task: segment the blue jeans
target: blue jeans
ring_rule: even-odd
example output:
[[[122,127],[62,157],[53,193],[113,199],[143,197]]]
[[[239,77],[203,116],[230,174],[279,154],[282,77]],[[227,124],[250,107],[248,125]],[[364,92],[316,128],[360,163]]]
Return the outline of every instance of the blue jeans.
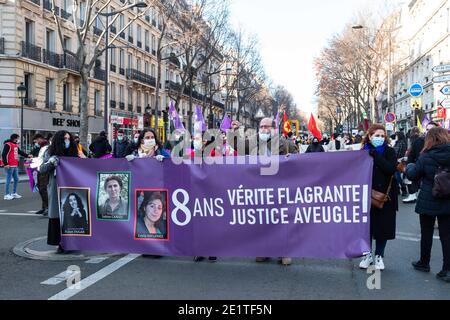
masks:
[[[7,175],[6,179],[5,190],[5,195],[7,195],[11,194],[10,191],[10,187],[11,179],[14,179],[13,194],[17,193],[17,187],[19,180],[18,171],[18,167],[11,167],[13,168],[5,169]]]

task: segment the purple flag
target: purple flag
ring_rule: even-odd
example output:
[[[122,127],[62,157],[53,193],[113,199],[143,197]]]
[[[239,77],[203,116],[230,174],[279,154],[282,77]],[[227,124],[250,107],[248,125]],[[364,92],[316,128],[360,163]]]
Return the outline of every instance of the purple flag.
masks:
[[[225,132],[226,132],[231,128],[231,124],[232,122],[227,113],[225,113],[225,115],[220,126],[220,129]]]
[[[277,112],[276,121],[276,129],[280,128],[279,127],[280,121],[280,112]]]
[[[422,122],[422,126],[425,130],[427,126],[430,122],[430,118],[429,120],[428,115],[426,115]]]
[[[373,159],[364,151],[317,153],[277,157],[270,158],[277,163],[277,170],[269,178],[260,174],[262,169],[267,169],[266,164],[258,163],[258,158],[236,158],[235,164],[198,165],[191,163],[176,164],[168,158],[162,163],[150,158],[140,159],[130,162],[124,159],[112,159],[99,161],[95,159],[62,158],[56,174],[59,195],[62,232],[62,246],[68,250],[81,250],[99,252],[136,253],[170,256],[276,257],[329,258],[357,258],[370,251],[370,214]],[[109,197],[103,185],[112,174],[121,180],[125,190],[121,199],[123,204],[117,213],[109,214],[104,209]],[[139,209],[144,200],[157,197],[163,208],[156,232],[147,228]],[[80,197],[85,209],[83,213],[87,223],[81,223],[71,215],[71,210],[64,210],[64,204],[71,193],[76,193]],[[351,162],[353,170],[346,170]],[[310,170],[317,166],[322,170]]]
[[[169,108],[169,113],[173,120],[174,118],[175,120],[175,118],[177,114],[177,112],[174,105],[173,101],[171,101]]]
[[[182,123],[178,113],[175,108],[173,101],[171,101],[169,108],[169,115],[171,116],[175,129],[181,130],[185,130],[183,123]]]
[[[201,107],[198,105],[196,105],[196,121],[195,131],[199,131],[203,132],[206,131],[206,124],[203,116]]]

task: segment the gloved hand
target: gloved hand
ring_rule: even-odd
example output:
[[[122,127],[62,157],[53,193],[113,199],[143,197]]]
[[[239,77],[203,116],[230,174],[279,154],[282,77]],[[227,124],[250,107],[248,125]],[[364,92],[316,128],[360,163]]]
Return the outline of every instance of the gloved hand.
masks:
[[[164,162],[162,161],[166,158],[162,155],[159,155],[155,156],[156,160],[160,162]]]
[[[130,163],[132,161],[135,160],[136,157],[133,155],[129,155],[125,157]]]
[[[59,159],[55,156],[52,156],[48,161],[48,162],[56,167],[57,167],[59,163]]]

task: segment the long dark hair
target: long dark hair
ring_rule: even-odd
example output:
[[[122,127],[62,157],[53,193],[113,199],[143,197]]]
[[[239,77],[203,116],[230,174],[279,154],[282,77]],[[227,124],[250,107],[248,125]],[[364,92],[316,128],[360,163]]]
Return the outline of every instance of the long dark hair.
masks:
[[[62,131],[59,131],[53,136],[51,145],[50,146],[48,152],[50,156],[58,156],[77,157],[78,155],[78,150],[72,134],[69,132],[64,130],[60,130]],[[70,145],[68,149],[65,148],[64,135],[69,134],[70,138]]]
[[[436,146],[450,143],[450,136],[446,129],[444,129],[440,127],[436,127],[429,130],[425,138],[425,144],[423,149],[421,153],[425,153],[432,149],[432,148]]]
[[[162,211],[160,219],[156,222],[155,223],[155,227],[157,227],[161,230],[160,226],[162,223],[163,218],[166,207],[166,204],[163,195],[159,192],[152,192],[152,193],[149,197],[145,197],[139,209],[139,216],[143,219],[144,219],[146,214],[145,210],[148,204],[155,200],[160,200],[162,204]]]
[[[147,132],[149,132],[153,133],[156,143],[157,147],[158,145],[158,150],[162,150],[163,148],[162,144],[161,143],[155,130],[151,129],[144,129],[140,134],[139,138],[138,147],[137,145],[138,149],[139,149],[143,143],[144,137]]]
[[[70,193],[66,198],[65,202],[63,206],[63,210],[64,214],[70,214],[72,210],[72,208],[69,202],[70,197],[73,196],[74,196],[77,202],[78,208],[81,213],[84,217],[85,219],[86,213],[81,198],[75,193]]]

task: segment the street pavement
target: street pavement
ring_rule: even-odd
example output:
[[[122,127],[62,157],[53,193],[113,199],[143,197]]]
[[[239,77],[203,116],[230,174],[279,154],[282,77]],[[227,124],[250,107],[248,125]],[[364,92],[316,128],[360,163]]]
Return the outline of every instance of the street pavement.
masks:
[[[314,300],[319,299],[392,300],[403,299],[450,300],[450,284],[437,280],[434,275],[441,270],[442,260],[441,246],[437,236],[434,242],[431,266],[432,272],[428,274],[420,273],[412,269],[410,262],[418,258],[420,229],[413,205],[400,205],[397,222],[397,239],[388,243],[385,260],[386,270],[380,274],[381,289],[371,289],[366,285],[371,274],[358,268],[359,260],[328,260],[294,259],[291,266],[283,267],[274,260],[267,263],[255,263],[253,258],[220,258],[215,264],[208,261],[194,263],[191,257],[166,257],[157,259],[135,255],[123,255],[72,258],[69,254],[68,260],[56,261],[47,259],[35,260],[15,255],[13,249],[23,242],[46,236],[48,219],[32,213],[40,208],[39,195],[31,193],[28,183],[21,182],[18,191],[24,196],[21,200],[4,201],[2,196],[0,200],[0,299],[34,299],[43,300],[52,299],[63,300],[67,299],[84,300],[106,299],[123,300],[131,299],[212,300]],[[69,268],[80,268],[82,281],[78,290],[67,289],[65,271]],[[54,248],[46,249],[50,253]],[[40,242],[45,243],[45,238]]]

